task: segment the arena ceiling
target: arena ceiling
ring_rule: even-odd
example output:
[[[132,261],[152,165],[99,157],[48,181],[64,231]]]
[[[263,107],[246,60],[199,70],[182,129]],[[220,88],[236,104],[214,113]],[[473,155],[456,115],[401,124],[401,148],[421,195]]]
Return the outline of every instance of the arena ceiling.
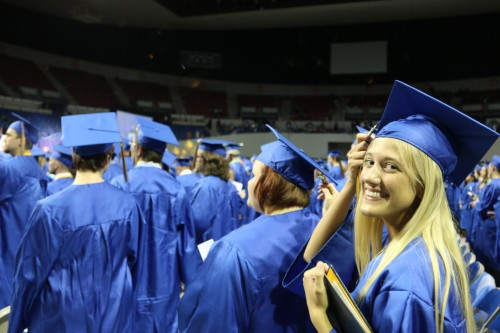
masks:
[[[1,3],[51,15],[76,20],[90,24],[101,24],[122,27],[137,27],[159,29],[176,29],[197,30],[202,29],[219,30],[242,29],[261,29],[291,27],[310,27],[427,19],[464,16],[500,12],[500,1],[496,0],[330,0],[51,0],[47,1],[31,0],[0,0]]]

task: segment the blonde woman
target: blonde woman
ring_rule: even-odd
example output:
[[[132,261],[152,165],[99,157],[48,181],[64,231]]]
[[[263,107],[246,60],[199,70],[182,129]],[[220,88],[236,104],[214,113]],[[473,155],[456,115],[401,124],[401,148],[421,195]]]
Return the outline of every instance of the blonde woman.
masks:
[[[352,295],[375,332],[475,332],[466,269],[456,241],[456,232],[444,191],[443,178],[447,176],[455,182],[460,183],[496,140],[498,134],[458,111],[403,83],[396,81],[374,140],[366,134],[358,134],[358,144],[349,154],[350,177],[315,230],[304,252],[304,260],[314,265],[317,257],[325,261],[323,244],[335,244],[336,232],[343,219],[359,185],[354,222],[354,256],[360,279]],[[333,329],[326,316],[327,300],[322,279],[327,265],[319,261],[314,268],[305,272],[303,281],[310,317],[318,332],[329,332]],[[382,227],[388,228],[390,239],[386,247],[382,245]],[[331,262],[334,267],[340,263]]]

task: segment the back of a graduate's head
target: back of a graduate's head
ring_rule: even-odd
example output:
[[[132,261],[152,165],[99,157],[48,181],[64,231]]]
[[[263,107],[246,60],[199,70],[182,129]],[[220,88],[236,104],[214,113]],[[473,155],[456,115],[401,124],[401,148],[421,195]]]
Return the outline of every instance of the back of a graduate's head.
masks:
[[[120,133],[116,119],[116,113],[109,113],[87,114],[67,116],[61,117],[62,133],[62,143],[63,147],[72,147],[73,151],[72,159],[75,171],[104,172],[112,159],[114,152],[114,148],[113,144],[121,141]]]
[[[99,154],[91,155],[84,155],[86,156],[78,155],[75,151],[72,158],[75,171],[100,172],[105,171],[112,159],[114,152],[114,148],[115,147],[111,146],[108,151]]]
[[[141,145],[138,145],[138,159],[147,162],[161,163],[163,155],[158,152]]]
[[[299,187],[287,180],[274,170],[268,166],[258,161],[257,161],[261,166],[261,174],[254,188],[254,195],[257,199],[260,207],[267,215],[275,211],[285,209],[291,207],[301,207],[305,208],[309,205],[310,201],[309,191]]]
[[[206,176],[213,176],[218,177],[226,181],[230,179],[229,170],[229,163],[224,156],[216,153],[204,151],[202,152],[198,152],[198,155],[201,155],[202,159],[203,167],[203,174]]]

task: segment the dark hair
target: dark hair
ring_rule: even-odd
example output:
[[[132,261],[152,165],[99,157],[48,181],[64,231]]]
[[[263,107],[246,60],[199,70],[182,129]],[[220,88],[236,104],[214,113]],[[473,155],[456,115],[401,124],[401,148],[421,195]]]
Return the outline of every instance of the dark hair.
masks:
[[[284,178],[268,166],[264,164],[260,178],[258,180],[254,190],[255,197],[258,198],[259,204],[262,209],[268,213],[273,211],[295,206],[306,207],[310,204],[310,200],[309,191],[300,188]]]
[[[31,150],[33,148],[33,144],[30,140],[25,137],[25,150]]]
[[[152,162],[161,164],[162,162],[162,158],[163,156],[159,153],[144,147],[145,146],[140,146],[142,153],[140,157],[143,161],[148,162]]]
[[[108,162],[108,155],[110,160],[114,150],[113,145],[108,151],[102,154],[93,155],[87,156],[81,156],[75,153],[74,153],[72,158],[75,171],[90,171],[95,172],[103,170]]]
[[[229,180],[229,162],[223,156],[210,152],[202,152],[205,161],[204,166],[204,176],[215,176],[227,181]]]

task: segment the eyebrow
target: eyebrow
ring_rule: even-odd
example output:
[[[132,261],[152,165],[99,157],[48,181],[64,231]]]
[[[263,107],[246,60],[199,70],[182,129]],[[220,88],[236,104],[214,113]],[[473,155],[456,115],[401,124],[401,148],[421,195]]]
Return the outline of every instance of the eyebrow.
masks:
[[[384,155],[382,159],[383,162],[391,161],[397,163],[397,164],[401,164],[402,163],[401,160],[398,159],[392,156],[390,156]],[[367,157],[373,157],[373,154],[369,152],[368,151],[365,155],[365,159]]]

